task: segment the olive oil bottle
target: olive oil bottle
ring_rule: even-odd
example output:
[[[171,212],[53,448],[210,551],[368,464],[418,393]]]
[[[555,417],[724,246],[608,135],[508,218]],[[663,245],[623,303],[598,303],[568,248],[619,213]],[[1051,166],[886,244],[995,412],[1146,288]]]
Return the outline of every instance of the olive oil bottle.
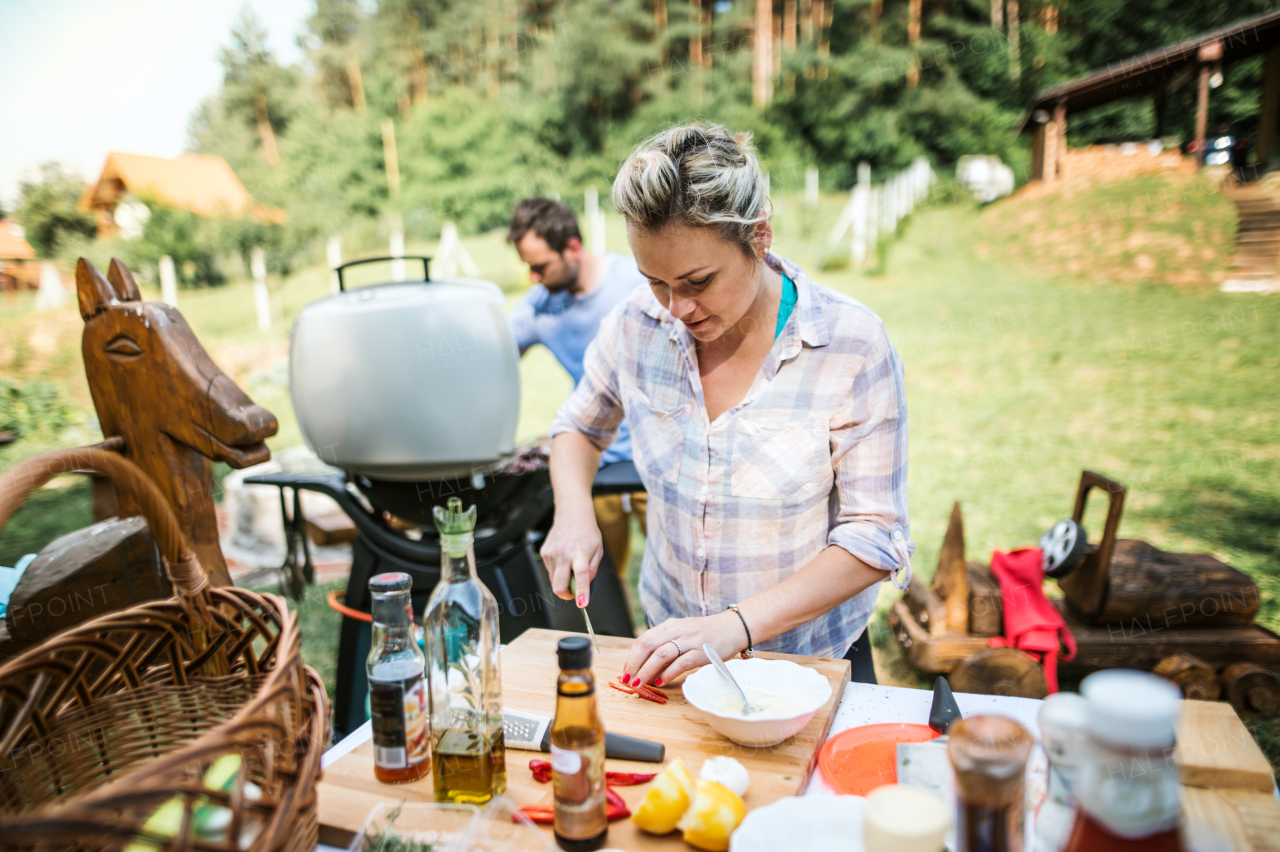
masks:
[[[594,679],[591,669],[591,645],[586,637],[574,636],[559,640],[557,651],[561,671],[557,681],[557,706],[550,734],[550,745],[554,792],[554,833],[559,847],[569,852],[593,852],[604,845],[608,829],[605,782],[605,731],[597,710]]]
[[[424,619],[431,712],[432,766],[435,801],[462,804],[483,804],[506,791],[506,779],[499,658],[499,622],[496,598],[477,578],[473,545],[476,514],[474,505],[464,513],[459,498],[449,498],[447,508],[435,507],[434,514],[442,551],[442,573],[428,603]]]

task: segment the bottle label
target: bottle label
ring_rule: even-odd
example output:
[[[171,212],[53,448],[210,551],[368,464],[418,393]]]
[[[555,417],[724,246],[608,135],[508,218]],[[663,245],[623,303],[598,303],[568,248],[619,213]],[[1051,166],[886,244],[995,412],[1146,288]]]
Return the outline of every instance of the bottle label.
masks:
[[[569,749],[565,749],[552,745],[550,750],[552,767],[554,771],[567,775],[575,775],[580,772],[582,765],[582,756],[575,751]]]
[[[555,833],[561,837],[571,839],[586,839],[596,837],[607,828],[605,796],[604,747],[602,740],[598,745],[576,750],[552,747],[552,762],[555,809]]]
[[[423,676],[417,675],[406,679],[387,682],[369,680],[375,764],[382,769],[402,769],[422,763],[429,756],[429,709]]]

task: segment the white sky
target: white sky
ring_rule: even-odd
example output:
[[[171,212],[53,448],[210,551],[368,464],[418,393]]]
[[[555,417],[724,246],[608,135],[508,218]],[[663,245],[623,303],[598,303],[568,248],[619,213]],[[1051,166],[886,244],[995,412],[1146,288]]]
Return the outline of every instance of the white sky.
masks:
[[[244,6],[250,7],[267,30],[269,46],[283,64],[302,61],[294,38],[313,9],[311,0],[39,0],[0,0],[0,198],[8,211],[16,205],[19,178],[34,175],[37,165],[50,160],[63,161],[89,181],[97,177],[109,150],[174,157],[186,147],[188,121],[202,99],[216,91],[221,81],[218,48],[230,43],[230,27]]]

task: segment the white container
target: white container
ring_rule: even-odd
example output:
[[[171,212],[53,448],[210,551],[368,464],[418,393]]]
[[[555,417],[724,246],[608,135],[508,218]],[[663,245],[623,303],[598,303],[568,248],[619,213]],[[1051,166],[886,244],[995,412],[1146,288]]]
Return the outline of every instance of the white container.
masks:
[[[326,464],[376,479],[415,481],[465,475],[504,463],[512,456],[519,409],[519,356],[504,313],[505,296],[494,283],[471,279],[450,279],[428,282],[377,285],[344,292],[306,305],[295,321],[291,340],[290,391],[299,426],[309,447]]]
[[[948,806],[938,797],[923,789],[896,785],[883,786],[871,791],[866,798],[864,826],[864,841],[867,852],[941,852],[952,818]]]
[[[776,745],[800,732],[832,696],[832,689],[827,679],[815,671],[790,661],[755,658],[747,660],[735,659],[726,661],[726,665],[740,686],[747,691],[755,690],[766,694],[789,697],[801,705],[800,713],[782,715],[759,713],[746,717],[726,715],[712,709],[719,696],[734,688],[710,665],[700,668],[687,678],[683,686],[683,693],[690,704],[700,711],[709,725],[720,734],[741,745],[764,747]]]

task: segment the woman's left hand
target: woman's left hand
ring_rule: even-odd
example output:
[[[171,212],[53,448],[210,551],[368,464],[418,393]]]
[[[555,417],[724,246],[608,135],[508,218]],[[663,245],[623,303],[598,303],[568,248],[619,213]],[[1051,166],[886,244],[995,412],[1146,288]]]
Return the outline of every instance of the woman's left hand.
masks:
[[[710,663],[702,648],[703,643],[708,643],[726,660],[747,647],[747,639],[741,621],[731,610],[713,616],[670,619],[646,631],[634,643],[623,672],[624,683],[635,685],[641,683],[659,686],[670,683],[681,674]]]

